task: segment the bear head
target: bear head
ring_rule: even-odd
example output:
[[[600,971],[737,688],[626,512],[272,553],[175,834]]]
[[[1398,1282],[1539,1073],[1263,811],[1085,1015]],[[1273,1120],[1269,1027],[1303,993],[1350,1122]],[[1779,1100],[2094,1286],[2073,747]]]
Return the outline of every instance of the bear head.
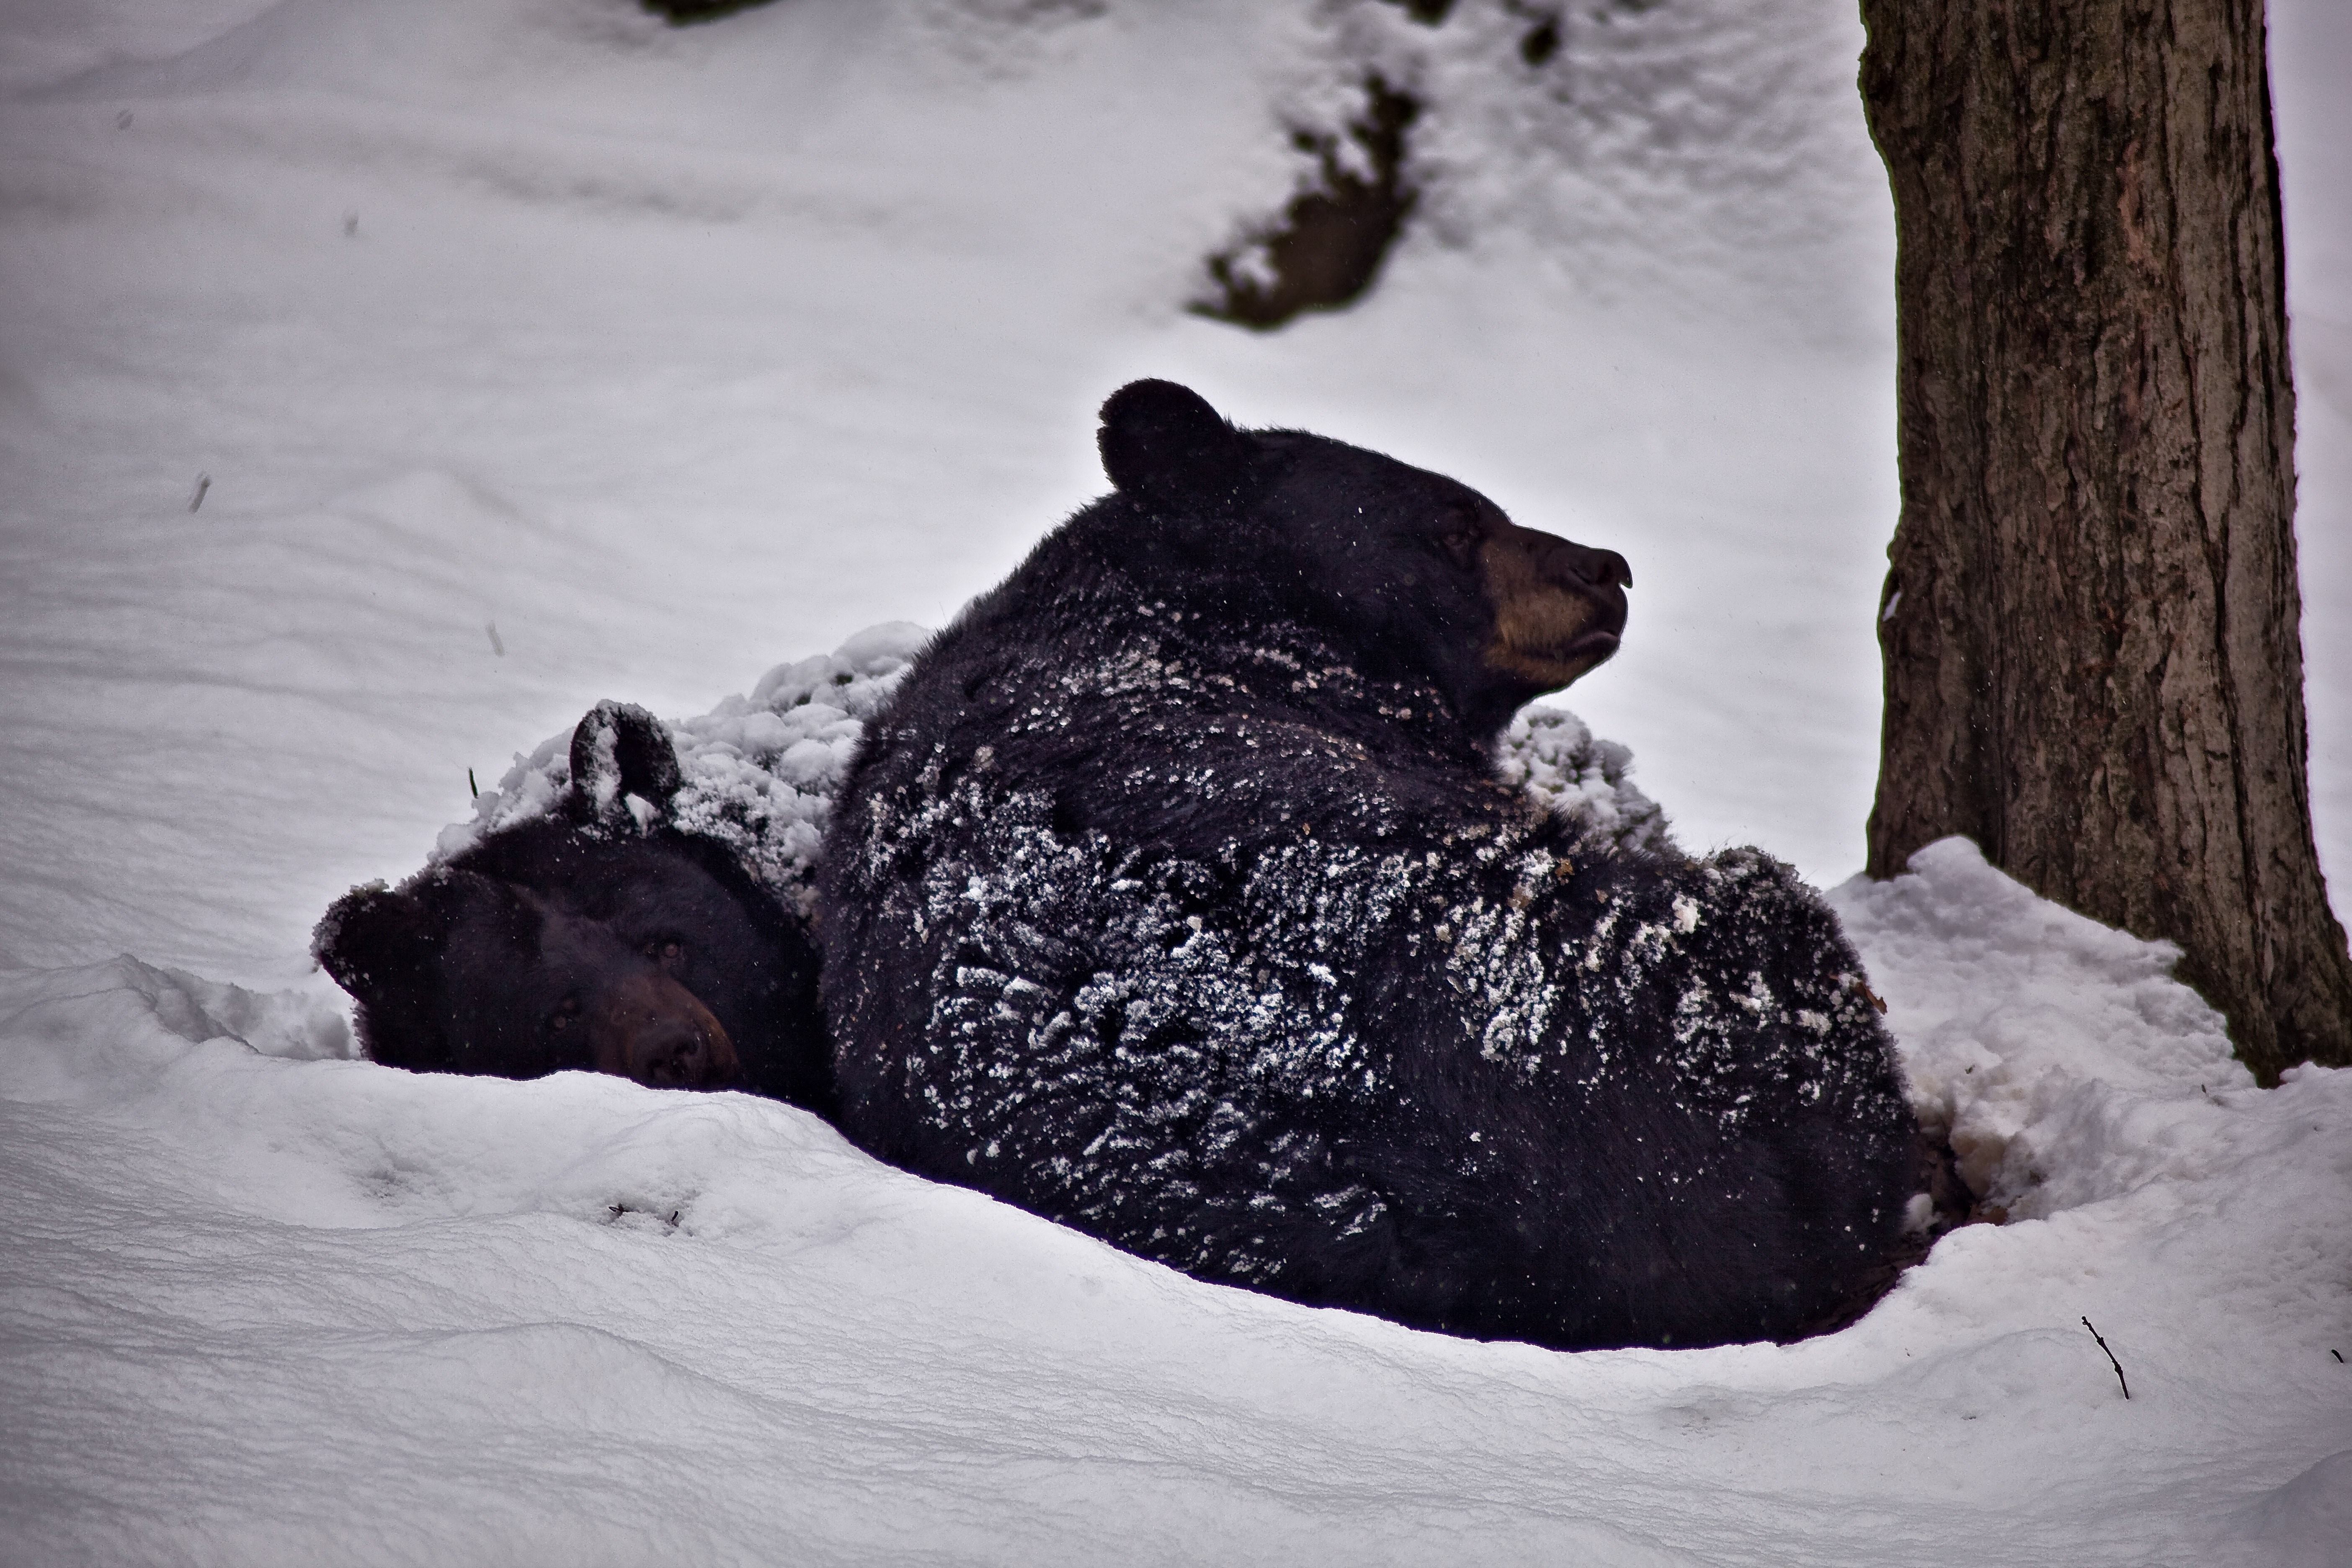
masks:
[[[718,1018],[672,972],[680,945],[674,940],[637,942],[614,921],[594,918],[554,897],[476,871],[437,868],[396,889],[377,886],[355,889],[330,910],[314,944],[320,963],[358,1003],[362,1038],[373,1060],[400,1068],[527,1078],[569,1068],[605,1072],[657,1087],[717,1088],[736,1083],[740,1067],[732,1042]]]
[[[379,883],[356,889],[331,907],[313,937],[317,960],[353,998],[361,1042],[373,1061],[413,1069],[530,1078],[566,1069],[605,1071],[654,1087],[747,1088],[807,1106],[823,1105],[830,1080],[815,994],[816,952],[802,921],[756,885],[723,846],[672,828],[663,816],[679,773],[666,731],[644,710],[608,701],[589,712],[574,732],[571,792],[551,816],[513,825],[394,889]]]
[[[1132,552],[1175,557],[1176,571],[1153,572],[1146,558],[1136,575],[1199,584],[1247,616],[1283,615],[1328,626],[1361,653],[1370,673],[1420,677],[1439,685],[1471,728],[1491,736],[1528,700],[1571,683],[1615,653],[1625,624],[1631,571],[1622,556],[1516,524],[1490,500],[1453,479],[1331,438],[1292,430],[1237,430],[1194,392],[1171,382],[1146,379],[1120,388],[1103,405],[1098,443],[1106,471],[1124,505],[1112,510]]]

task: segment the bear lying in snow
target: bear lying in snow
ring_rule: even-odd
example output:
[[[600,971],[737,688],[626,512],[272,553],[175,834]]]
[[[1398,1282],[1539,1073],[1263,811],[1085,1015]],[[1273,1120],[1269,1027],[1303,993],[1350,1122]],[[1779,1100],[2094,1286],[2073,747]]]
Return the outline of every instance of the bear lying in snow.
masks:
[[[601,1070],[659,1087],[748,1089],[823,1111],[831,1103],[829,1066],[815,991],[817,955],[803,914],[758,882],[722,839],[678,829],[675,805],[684,784],[668,733],[645,710],[607,702],[584,716],[569,746],[568,783],[552,813],[509,821],[391,890],[379,884],[355,889],[330,909],[313,938],[317,959],[354,999],[361,1043],[376,1062],[415,1069],[529,1078],[568,1068]]]
[[[1611,842],[1496,777],[1495,742],[1516,708],[1607,659],[1624,623],[1622,559],[1515,525],[1475,490],[1383,457],[1298,431],[1236,431],[1187,388],[1142,381],[1105,405],[1099,445],[1115,492],[1075,515],[927,648],[873,721],[834,815],[819,871],[823,982],[844,1131],[886,1161],[988,1193],[1199,1277],[1471,1336],[1576,1347],[1793,1339],[1856,1316],[1916,1254],[1921,1142],[1856,957],[1827,907],[1784,866],[1751,849],[1699,859]]]
[[[814,993],[815,950],[806,930],[816,855],[834,793],[863,727],[929,633],[904,622],[862,631],[835,652],[772,668],[746,697],[669,726],[624,704],[602,703],[574,731],[551,738],[478,797],[473,820],[443,832],[430,867],[397,889],[359,889],[331,909],[313,942],[319,960],[355,999],[362,1042],[374,1060],[397,1067],[527,1078],[566,1068],[603,1070],[670,1087],[742,1087],[823,1111],[831,1077]]]

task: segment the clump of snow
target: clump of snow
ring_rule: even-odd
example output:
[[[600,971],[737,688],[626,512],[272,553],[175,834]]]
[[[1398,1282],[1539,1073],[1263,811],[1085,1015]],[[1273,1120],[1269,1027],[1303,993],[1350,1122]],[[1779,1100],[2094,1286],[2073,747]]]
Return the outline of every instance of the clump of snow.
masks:
[[[309,992],[258,993],[237,985],[210,981],[179,969],[147,965],[127,955],[117,961],[129,986],[148,1001],[159,1024],[192,1044],[226,1037],[262,1054],[289,1059],[344,1059],[357,1055],[344,1010],[329,998]]]
[[[908,622],[889,622],[858,632],[834,652],[776,667],[761,678],[748,696],[731,696],[704,715],[667,722],[685,783],[667,805],[671,825],[723,842],[773,894],[805,915],[814,897],[814,872],[833,802],[866,719],[878,709],[930,633]],[[478,796],[472,819],[444,830],[435,845],[434,860],[446,860],[507,826],[551,814],[569,790],[571,731],[566,729],[517,759],[497,786]]]
[[[1589,834],[1624,848],[1658,849],[1669,847],[1664,813],[1632,782],[1633,758],[1629,748],[1612,741],[1596,740],[1581,720],[1563,708],[1535,706],[1523,710],[1509,724],[1497,747],[1497,774],[1505,783],[1522,787],[1554,812],[1583,822]]]

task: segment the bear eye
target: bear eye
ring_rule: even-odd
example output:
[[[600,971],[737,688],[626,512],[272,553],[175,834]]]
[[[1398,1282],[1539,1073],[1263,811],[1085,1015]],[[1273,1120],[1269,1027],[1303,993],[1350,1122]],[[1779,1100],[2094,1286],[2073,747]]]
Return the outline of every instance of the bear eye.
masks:
[[[674,937],[651,940],[643,948],[644,955],[674,975],[686,961],[686,949],[682,941]]]
[[[550,1016],[549,1025],[552,1030],[559,1032],[568,1029],[579,1017],[582,1012],[582,1005],[577,996],[566,996]]]
[[[1439,540],[1440,544],[1457,565],[1467,566],[1474,556],[1479,537],[1476,528],[1465,520],[1452,520],[1445,524]]]

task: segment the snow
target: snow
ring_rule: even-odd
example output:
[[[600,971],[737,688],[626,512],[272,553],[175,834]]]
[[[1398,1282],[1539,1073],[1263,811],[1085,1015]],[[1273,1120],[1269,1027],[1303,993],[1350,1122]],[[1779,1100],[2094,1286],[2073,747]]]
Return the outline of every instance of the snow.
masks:
[[[1854,1329],[1798,1346],[1565,1355],[1451,1341],[1192,1282],[989,1202],[881,1168],[787,1107],[571,1075],[523,1085],[414,1077],[352,1061],[337,994],[307,966],[309,925],[351,883],[412,871],[496,774],[604,696],[696,715],[710,798],[804,822],[854,711],[777,747],[782,681],[708,711],[753,670],[893,618],[937,626],[1099,485],[1090,410],[1129,375],[1173,374],[1244,421],[1318,428],[1461,476],[1528,523],[1625,552],[1638,579],[1625,652],[1569,697],[1696,849],[1753,840],[1832,883],[1857,863],[1875,752],[1877,563],[1894,510],[1886,198],[1852,99],[1850,5],[1677,0],[1568,28],[1566,110],[1528,83],[1473,101],[1496,8],[1464,0],[1446,29],[1307,5],[794,0],[678,31],[608,0],[0,0],[0,1559],[11,1562],[845,1562],[2343,1563],[2352,1547],[2352,1074],[2307,1068],[2256,1091],[2159,951],[2047,907],[1949,843],[1889,885],[1835,888],[1915,1081],[2011,1221],[1958,1231]],[[2352,133],[2342,92],[2352,14],[2319,0],[2272,7],[2300,387],[2302,542],[2315,817],[2326,861],[2352,865]],[[1181,313],[1200,260],[1287,193],[1286,123],[1344,111],[1331,63],[1375,59],[1435,100],[1428,215],[1362,308],[1257,337]],[[726,747],[798,793],[730,793]],[[1559,752],[1528,782],[1568,788]]]
[[[877,710],[930,634],[911,623],[893,622],[864,629],[834,652],[776,666],[759,679],[749,696],[730,695],[708,713],[666,725],[683,775],[683,787],[665,803],[665,820],[680,829],[726,843],[749,872],[780,900],[805,914],[814,910],[814,872],[833,803],[867,719]],[[432,859],[451,859],[504,828],[551,815],[571,788],[570,726],[516,760],[496,786],[477,795],[472,819],[445,828],[436,841]],[[1590,779],[1571,772],[1555,792],[1580,801],[1610,784],[1595,761]],[[654,808],[630,796],[631,810]]]

